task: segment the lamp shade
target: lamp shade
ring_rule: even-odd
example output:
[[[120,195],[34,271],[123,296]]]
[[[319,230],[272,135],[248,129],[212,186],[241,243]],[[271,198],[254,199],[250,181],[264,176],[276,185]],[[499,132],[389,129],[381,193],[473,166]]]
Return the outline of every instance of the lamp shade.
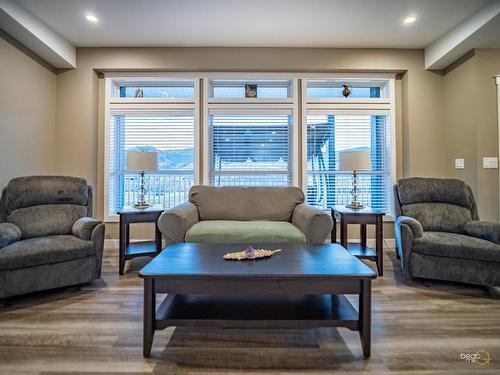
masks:
[[[158,168],[158,156],[157,152],[142,152],[129,151],[127,154],[127,171],[139,171],[137,172],[145,171],[143,172],[152,171],[156,171]]]
[[[364,171],[372,169],[371,162],[370,151],[352,150],[346,151],[339,151],[339,170],[344,171]]]

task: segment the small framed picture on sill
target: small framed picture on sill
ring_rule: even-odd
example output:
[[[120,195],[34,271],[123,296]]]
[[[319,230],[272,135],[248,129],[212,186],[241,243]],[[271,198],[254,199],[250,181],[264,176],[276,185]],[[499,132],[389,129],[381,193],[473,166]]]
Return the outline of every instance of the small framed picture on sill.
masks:
[[[245,98],[257,98],[257,85],[255,84],[245,84]]]

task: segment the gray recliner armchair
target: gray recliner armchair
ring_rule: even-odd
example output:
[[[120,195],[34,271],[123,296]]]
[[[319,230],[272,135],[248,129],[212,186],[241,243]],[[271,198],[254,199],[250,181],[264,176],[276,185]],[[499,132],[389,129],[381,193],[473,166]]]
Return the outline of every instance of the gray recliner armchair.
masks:
[[[13,178],[3,190],[0,202],[0,300],[7,297],[43,290],[86,283],[100,277],[102,260],[105,227],[103,223],[92,218],[92,189],[83,178],[59,176],[32,176]]]
[[[397,248],[402,270],[406,276],[468,283],[489,287],[494,294],[498,294],[500,283],[500,223],[479,221],[476,205],[471,188],[463,182],[455,179],[408,178],[399,180],[394,190],[396,218],[395,223],[395,232]]]

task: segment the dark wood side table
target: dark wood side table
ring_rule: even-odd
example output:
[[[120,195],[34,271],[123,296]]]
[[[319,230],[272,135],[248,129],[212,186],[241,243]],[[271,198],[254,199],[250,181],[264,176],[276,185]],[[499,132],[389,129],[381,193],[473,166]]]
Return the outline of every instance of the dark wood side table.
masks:
[[[155,256],[161,252],[162,242],[162,238],[161,233],[157,225],[157,221],[164,210],[161,205],[153,205],[149,207],[141,209],[135,208],[131,206],[124,206],[118,213],[120,217],[119,238],[120,238],[119,253],[119,274],[123,276],[124,272],[125,261],[140,256]],[[147,222],[155,222],[155,241],[143,241],[130,243],[130,223],[144,223]]]
[[[337,230],[336,226],[337,220],[340,220],[340,243],[345,248],[353,255],[361,259],[368,259],[376,262],[379,277],[383,275],[383,217],[385,213],[381,211],[367,207],[360,209],[353,209],[342,206],[334,206],[330,208],[333,221],[333,226],[331,234],[331,242],[335,244],[337,236]],[[366,241],[366,225],[370,224],[375,225],[376,233],[376,242],[375,251],[367,246]],[[360,243],[348,243],[348,224],[360,224]]]

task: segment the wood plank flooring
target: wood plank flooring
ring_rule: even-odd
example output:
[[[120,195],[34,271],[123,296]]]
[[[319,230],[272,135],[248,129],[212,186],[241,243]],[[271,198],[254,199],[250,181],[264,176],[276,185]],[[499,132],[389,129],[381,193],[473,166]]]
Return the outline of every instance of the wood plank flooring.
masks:
[[[408,281],[401,277],[394,251],[387,248],[384,276],[375,280],[373,287],[373,311],[372,356],[367,361],[363,359],[358,334],[345,329],[247,330],[231,330],[172,328],[156,333],[151,359],[142,358],[142,284],[136,273],[150,258],[137,258],[127,263],[125,276],[118,277],[118,255],[116,249],[106,249],[104,258],[103,279],[81,288],[70,288],[13,298],[0,311],[0,374],[237,374],[455,374],[500,374],[500,300],[488,297],[483,289],[447,283]],[[483,367],[460,360],[460,353],[475,353],[480,349],[486,349],[491,354],[491,362]]]

